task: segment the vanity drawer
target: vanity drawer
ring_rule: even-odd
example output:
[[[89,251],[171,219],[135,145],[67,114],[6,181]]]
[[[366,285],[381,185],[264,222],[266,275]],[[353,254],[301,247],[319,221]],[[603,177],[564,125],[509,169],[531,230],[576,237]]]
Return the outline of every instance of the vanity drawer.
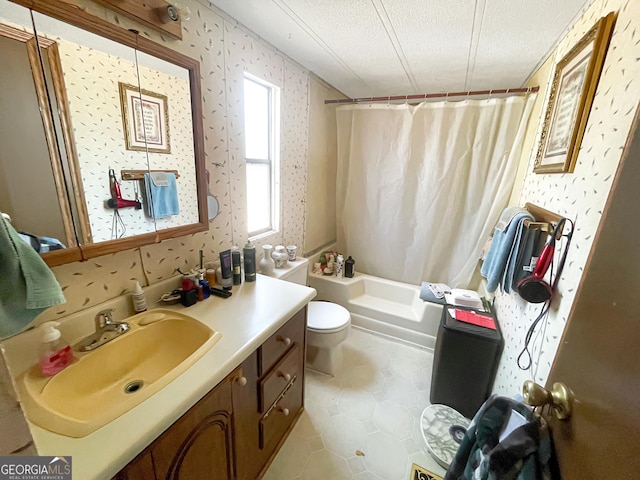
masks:
[[[260,421],[259,437],[260,441],[259,445],[260,449],[271,448],[281,439],[292,425],[303,404],[303,396],[302,391],[303,379],[302,375],[299,375],[284,394]]]
[[[304,344],[304,338],[306,326],[306,306],[296,314],[260,347],[258,353],[258,371],[259,376],[264,375],[294,344],[298,344],[302,349]]]
[[[302,346],[296,343],[289,351],[274,367],[267,376],[260,381],[260,413],[265,413],[281,394],[294,377],[300,377],[300,370],[302,366],[301,357],[301,350]]]

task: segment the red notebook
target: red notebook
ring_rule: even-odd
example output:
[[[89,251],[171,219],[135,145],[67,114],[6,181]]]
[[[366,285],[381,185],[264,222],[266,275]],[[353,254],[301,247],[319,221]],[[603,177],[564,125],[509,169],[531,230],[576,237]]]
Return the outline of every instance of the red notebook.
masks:
[[[458,309],[455,309],[455,318],[460,321],[471,324],[494,330],[496,330],[496,326],[494,318],[488,315],[476,313],[477,312]]]

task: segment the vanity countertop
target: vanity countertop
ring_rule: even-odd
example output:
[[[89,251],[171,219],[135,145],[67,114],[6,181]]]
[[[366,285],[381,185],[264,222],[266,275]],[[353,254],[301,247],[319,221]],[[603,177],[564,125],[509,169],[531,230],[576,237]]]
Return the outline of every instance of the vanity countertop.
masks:
[[[225,299],[213,296],[188,308],[177,305],[164,308],[176,309],[201,321],[222,334],[222,338],[189,369],[157,393],[118,418],[86,437],[73,438],[53,433],[30,423],[31,432],[39,455],[71,456],[73,477],[83,479],[108,479],[112,477],[218,383],[222,380],[290,318],[313,298],[316,293],[314,289],[264,276],[258,275],[257,281],[234,287],[231,298]],[[10,356],[11,352],[5,349],[5,353]]]

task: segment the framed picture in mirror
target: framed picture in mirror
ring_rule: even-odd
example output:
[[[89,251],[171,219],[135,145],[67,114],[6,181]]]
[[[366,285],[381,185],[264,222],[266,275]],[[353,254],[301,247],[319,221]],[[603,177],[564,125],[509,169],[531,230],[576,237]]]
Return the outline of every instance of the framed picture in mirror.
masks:
[[[169,131],[168,96],[140,89],[136,86],[120,82],[118,83],[122,112],[122,117],[127,150],[147,151],[157,153],[171,153],[170,146]]]
[[[615,13],[613,12],[598,21],[562,59],[556,66],[551,86],[551,90],[534,167],[534,173],[560,173],[573,172],[575,166],[599,79],[608,47],[615,20]]]

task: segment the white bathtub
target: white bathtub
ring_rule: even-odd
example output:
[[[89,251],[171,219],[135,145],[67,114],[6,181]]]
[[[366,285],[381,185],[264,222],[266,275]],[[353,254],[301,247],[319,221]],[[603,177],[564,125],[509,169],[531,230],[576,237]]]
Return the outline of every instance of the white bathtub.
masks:
[[[442,312],[442,306],[426,302],[419,298],[420,286],[391,281],[365,274],[356,273],[354,277],[339,279],[335,277],[309,274],[309,285],[317,290],[316,300],[326,300],[342,305],[351,313],[352,324],[373,331],[387,335],[428,348],[433,349]]]

